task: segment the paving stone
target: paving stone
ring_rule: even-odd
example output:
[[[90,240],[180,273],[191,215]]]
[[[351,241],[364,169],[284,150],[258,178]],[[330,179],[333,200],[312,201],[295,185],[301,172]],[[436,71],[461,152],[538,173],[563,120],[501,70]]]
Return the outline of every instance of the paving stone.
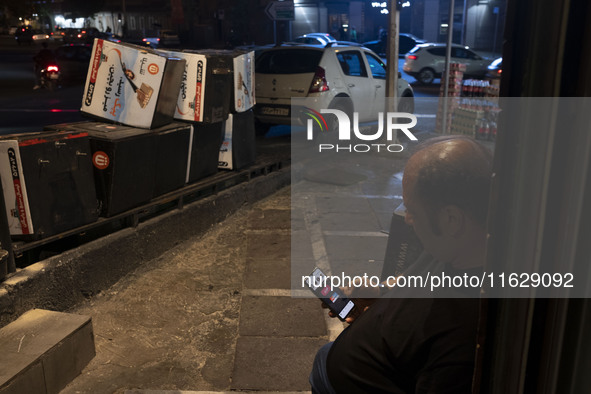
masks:
[[[279,260],[259,259],[249,259],[247,262],[246,270],[243,283],[245,288],[254,289],[288,289],[291,287],[290,276],[290,261],[278,259]]]
[[[313,259],[291,259],[291,288],[294,290],[308,290],[308,288],[302,285],[302,276],[309,276],[317,265],[316,261]],[[311,298],[315,297],[312,292],[306,292],[304,297]]]
[[[292,209],[291,210],[291,229],[292,231],[297,230],[301,230],[306,228],[305,219],[304,213],[302,209],[294,208]]]
[[[40,392],[57,393],[76,377],[95,355],[95,349],[91,317],[37,309],[34,309],[25,313],[18,319],[0,330],[0,391],[10,392],[14,390],[42,388]]]
[[[237,343],[236,356],[232,381],[232,389],[237,390],[299,391],[310,390],[308,379],[315,354],[319,348],[327,342],[325,339],[305,338],[240,337]]]
[[[286,259],[290,257],[290,247],[291,237],[289,233],[284,234],[280,233],[271,232],[269,233],[251,233],[247,234],[247,240],[246,259],[273,259],[277,260],[282,259]]]
[[[6,383],[0,386],[0,391],[4,394],[39,393],[43,394],[46,393],[46,386],[43,371],[43,367],[41,363],[35,363],[35,356],[22,354],[14,352],[7,352],[4,356],[10,356],[10,362],[0,361],[0,381]]]
[[[317,210],[322,213],[335,212],[371,212],[371,208],[366,198],[362,197],[343,197],[338,195],[336,196],[322,196],[316,197],[316,202]]]
[[[321,307],[320,302],[316,299],[301,299],[288,297],[252,296],[245,296],[242,300],[242,305],[239,332],[241,336],[263,336],[278,337],[301,336],[309,337],[326,335],[326,329],[324,319],[324,312]]]
[[[311,236],[309,232],[305,231],[292,231],[291,236],[291,260],[300,259],[313,259],[314,257],[311,241]]]
[[[384,260],[388,237],[384,234],[384,236],[325,236],[325,242],[327,254],[330,260],[350,260],[354,259],[360,262],[366,262],[371,260],[378,261]]]
[[[373,212],[368,212],[364,213],[358,212],[330,212],[319,214],[319,221],[321,225],[322,231],[365,231],[370,232],[379,231],[380,227],[377,223],[377,219]]]

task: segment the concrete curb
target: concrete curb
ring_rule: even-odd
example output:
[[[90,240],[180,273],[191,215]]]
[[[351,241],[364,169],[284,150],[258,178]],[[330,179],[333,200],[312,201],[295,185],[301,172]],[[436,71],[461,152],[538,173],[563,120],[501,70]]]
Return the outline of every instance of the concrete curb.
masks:
[[[175,245],[193,237],[201,235],[245,205],[251,204],[268,196],[291,183],[290,166],[235,186],[214,195],[187,205],[182,209],[169,212],[139,224],[136,228],[127,228],[74,249],[24,268],[0,284],[0,328],[17,318],[30,309],[37,308],[58,311],[64,311],[83,301],[87,298],[111,286],[128,273],[145,263],[161,255]]]

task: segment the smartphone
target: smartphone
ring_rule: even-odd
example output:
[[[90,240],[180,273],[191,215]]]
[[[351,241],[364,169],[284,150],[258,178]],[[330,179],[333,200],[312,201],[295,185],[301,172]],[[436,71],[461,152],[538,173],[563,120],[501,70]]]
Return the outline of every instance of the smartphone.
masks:
[[[331,285],[330,281],[326,279],[326,275],[318,268],[315,268],[310,277],[306,278],[306,282],[311,291],[328,306],[330,310],[336,314],[340,320],[345,321],[346,317],[351,313],[355,305],[351,300],[347,298],[339,288],[335,288],[331,289]]]

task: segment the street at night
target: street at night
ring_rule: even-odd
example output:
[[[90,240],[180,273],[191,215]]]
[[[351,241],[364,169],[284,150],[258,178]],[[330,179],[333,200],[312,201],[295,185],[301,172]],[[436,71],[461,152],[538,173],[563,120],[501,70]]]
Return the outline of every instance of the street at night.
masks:
[[[591,33],[589,0],[242,0],[105,0],[100,2],[0,0],[0,394],[107,394],[320,393],[576,394],[589,392],[591,289],[590,247],[591,199]]]

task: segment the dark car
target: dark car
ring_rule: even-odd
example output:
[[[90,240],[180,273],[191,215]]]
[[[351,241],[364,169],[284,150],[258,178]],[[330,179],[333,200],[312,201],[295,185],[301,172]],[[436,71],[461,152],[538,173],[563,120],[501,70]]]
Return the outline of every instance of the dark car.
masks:
[[[404,33],[400,33],[399,38],[399,56],[403,56],[417,45],[427,42],[424,40],[416,37],[411,34]],[[387,46],[387,31],[386,34],[382,34],[381,40],[376,40],[363,43],[363,46],[383,56],[386,54]]]
[[[95,38],[101,38],[101,34],[102,34],[97,28],[91,27],[87,27],[89,28],[84,28],[80,30],[80,33],[78,37],[80,43],[86,43],[91,44],[93,43]]]
[[[92,50],[92,46],[87,44],[67,44],[56,48],[54,52],[57,64],[59,68],[62,81],[71,83],[76,82],[85,81],[88,71]]]
[[[81,34],[81,29],[75,28],[63,28],[61,32],[62,41],[65,43],[75,43],[80,42]]]
[[[18,44],[19,45],[26,44],[31,45],[33,41],[33,29],[28,26],[22,26],[18,28],[17,29],[15,33],[15,38]]]

